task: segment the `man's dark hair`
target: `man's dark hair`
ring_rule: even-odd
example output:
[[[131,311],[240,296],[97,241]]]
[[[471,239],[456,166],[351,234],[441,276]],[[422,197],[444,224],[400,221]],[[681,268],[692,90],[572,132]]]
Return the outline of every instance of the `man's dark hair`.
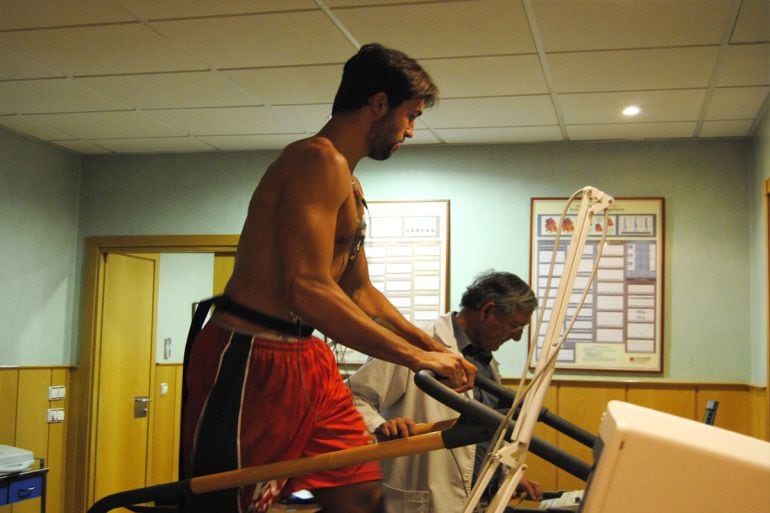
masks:
[[[435,102],[438,93],[438,89],[428,74],[417,62],[400,51],[387,48],[377,43],[371,43],[361,47],[359,51],[347,61],[344,67],[341,83],[334,100],[332,113],[354,111],[368,104],[370,97],[379,92],[387,93],[389,108],[395,107],[406,101],[423,98],[426,107],[432,106]]]
[[[529,285],[514,274],[506,272],[497,272],[492,270],[481,274],[475,278],[472,284],[468,286],[461,299],[461,308],[478,311],[487,301],[493,301],[500,312],[506,314],[516,311],[532,312],[537,308],[538,300]]]

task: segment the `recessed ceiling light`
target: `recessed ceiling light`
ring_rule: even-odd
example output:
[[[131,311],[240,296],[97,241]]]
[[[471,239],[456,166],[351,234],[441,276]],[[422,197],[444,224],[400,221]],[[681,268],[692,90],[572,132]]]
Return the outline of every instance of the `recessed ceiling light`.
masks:
[[[625,116],[634,116],[639,114],[641,110],[638,106],[632,105],[625,107],[622,112]]]

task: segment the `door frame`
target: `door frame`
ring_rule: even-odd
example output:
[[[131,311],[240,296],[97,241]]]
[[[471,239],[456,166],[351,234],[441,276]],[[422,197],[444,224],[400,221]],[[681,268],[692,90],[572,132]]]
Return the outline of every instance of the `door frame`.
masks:
[[[236,252],[239,235],[158,235],[154,236],[140,236],[88,237],[85,241],[83,276],[80,346],[80,363],[71,376],[69,418],[73,420],[69,427],[75,432],[69,433],[66,455],[65,487],[69,492],[65,499],[66,511],[84,511],[92,504],[94,491],[93,482],[95,463],[96,414],[99,395],[97,376],[98,377],[101,346],[100,324],[106,253],[203,253]]]
[[[770,439],[770,179],[766,179],[764,184],[763,209],[765,228],[765,291],[766,310],[765,312],[766,320],[765,326],[766,350],[766,370],[765,402],[764,406],[766,422],[765,431],[765,435],[766,439]]]

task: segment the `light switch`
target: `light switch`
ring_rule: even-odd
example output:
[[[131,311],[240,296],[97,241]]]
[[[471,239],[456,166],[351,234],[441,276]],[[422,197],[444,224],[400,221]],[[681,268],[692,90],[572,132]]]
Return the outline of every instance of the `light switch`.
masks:
[[[48,386],[48,401],[54,401],[63,400],[65,396],[65,386]]]
[[[64,421],[64,408],[50,408],[47,412],[47,421],[49,424],[54,423],[60,423]]]

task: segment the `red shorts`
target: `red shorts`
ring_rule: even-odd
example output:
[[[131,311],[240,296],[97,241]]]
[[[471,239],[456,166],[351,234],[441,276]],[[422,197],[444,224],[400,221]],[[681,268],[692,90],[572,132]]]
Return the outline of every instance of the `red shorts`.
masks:
[[[182,434],[182,455],[186,478],[361,446],[372,443],[363,421],[353,404],[351,393],[342,381],[333,353],[323,341],[314,337],[302,339],[270,331],[256,336],[235,332],[208,323],[195,339],[186,372],[187,394],[184,407]],[[188,511],[266,511],[270,503],[297,490],[324,488],[381,479],[379,463],[369,462],[357,466],[331,470],[254,486],[197,496]]]

